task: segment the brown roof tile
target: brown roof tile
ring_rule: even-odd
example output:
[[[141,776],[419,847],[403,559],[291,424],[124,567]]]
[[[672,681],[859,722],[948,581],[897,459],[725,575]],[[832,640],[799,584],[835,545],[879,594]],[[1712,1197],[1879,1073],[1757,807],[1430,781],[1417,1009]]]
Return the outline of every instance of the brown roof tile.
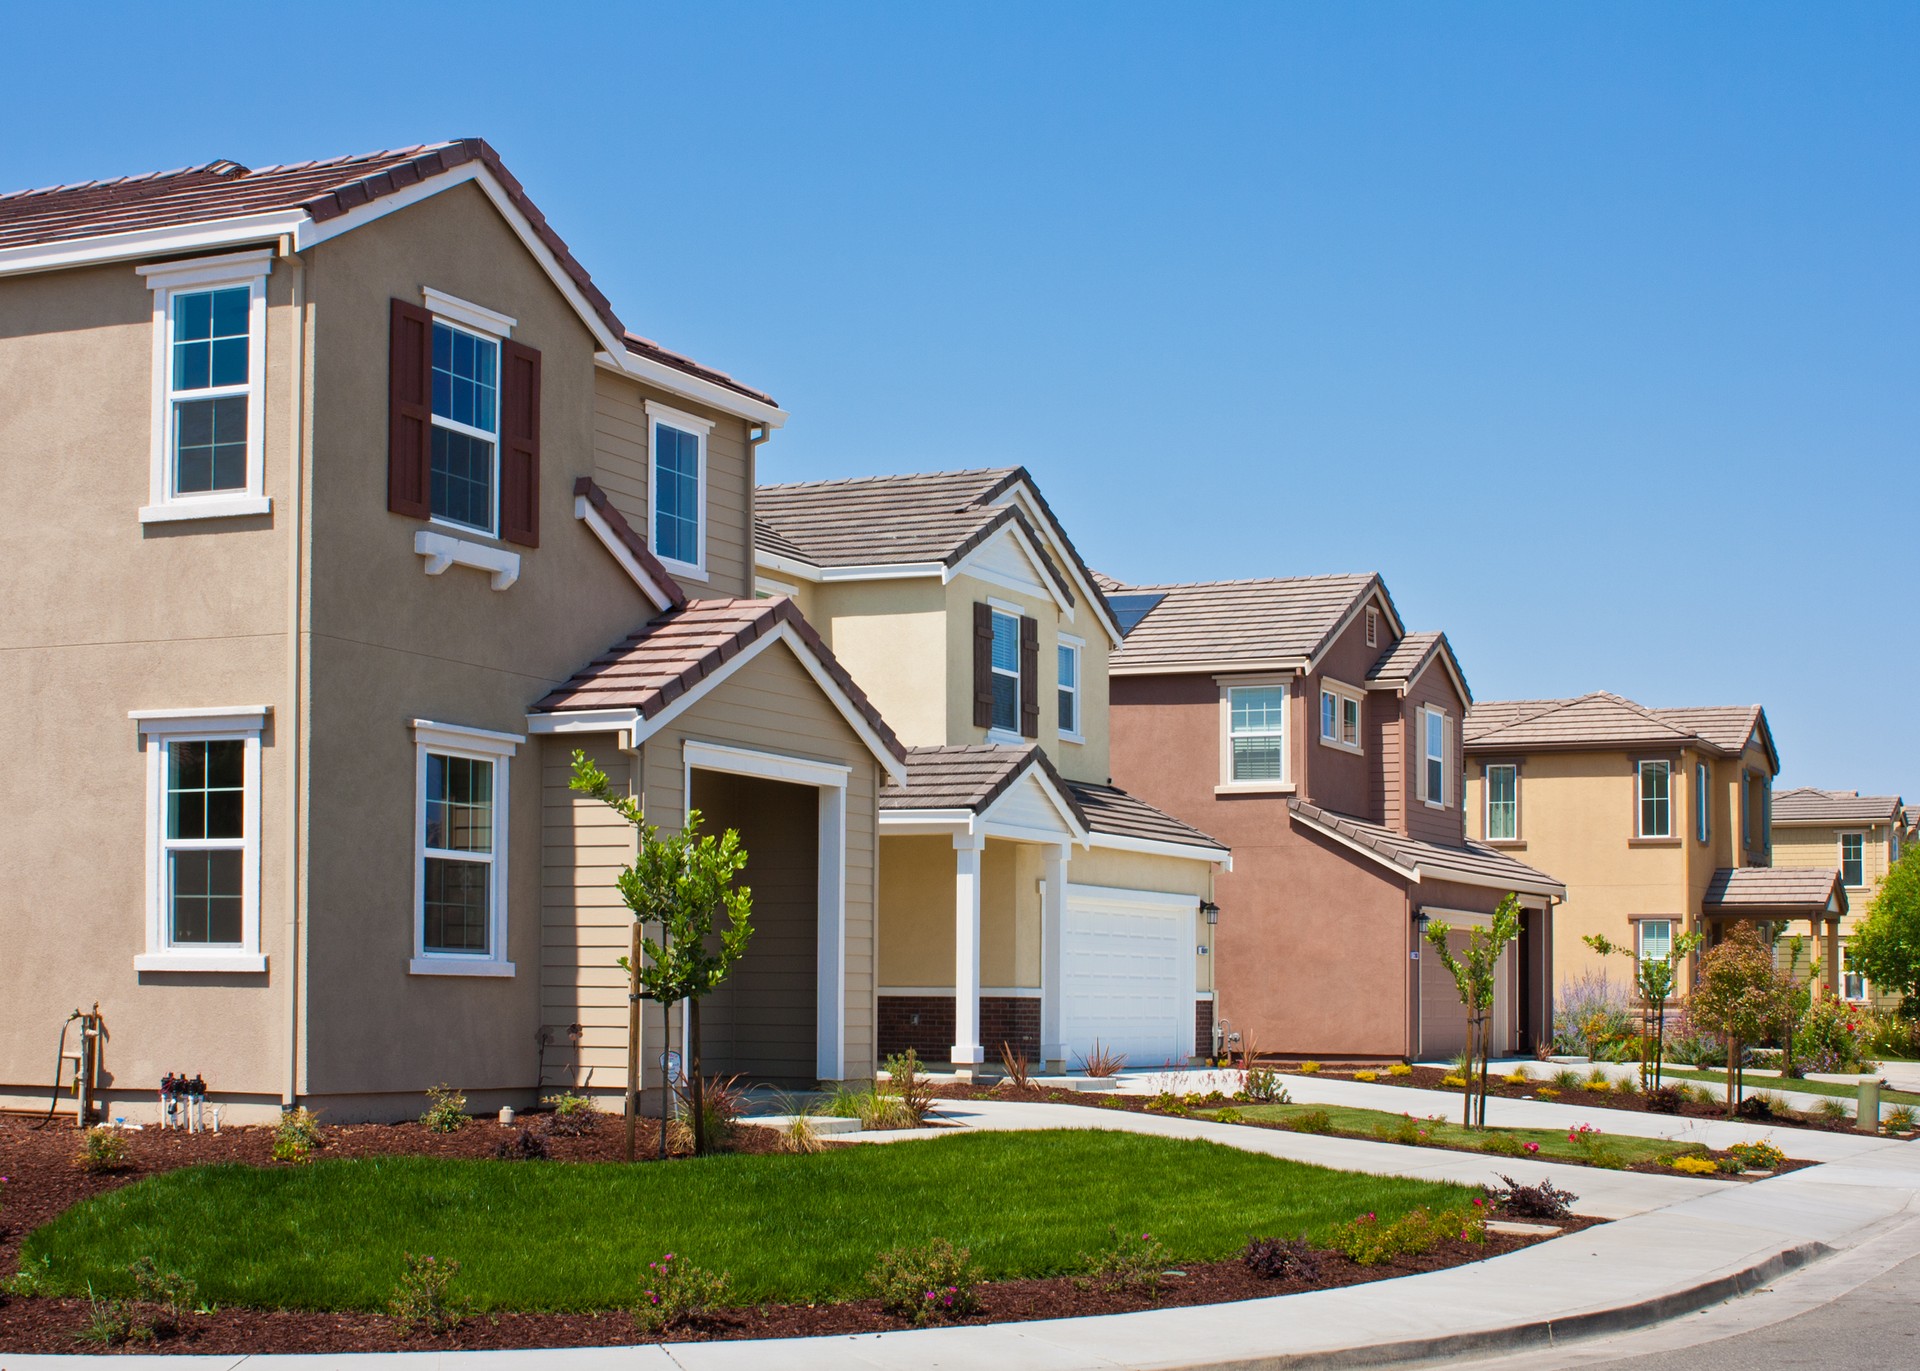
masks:
[[[1161,601],[1131,630],[1110,663],[1114,674],[1183,668],[1243,667],[1251,668],[1309,658],[1364,596],[1385,588],[1374,575],[1340,575],[1162,585],[1127,585],[1109,593],[1162,595]]]
[[[1789,823],[1899,823],[1902,801],[1898,796],[1862,796],[1853,791],[1832,791],[1809,787],[1799,787],[1775,792],[1772,799],[1771,815],[1774,824]]]
[[[1840,871],[1811,868],[1746,867],[1716,869],[1703,898],[1703,910],[1758,913],[1769,912],[1810,914],[1823,912],[1832,901],[1840,913],[1848,908]]]
[[[1066,799],[1084,826],[1085,821],[1065,782],[1043,750],[1036,745],[978,744],[911,748],[906,753],[907,784],[890,784],[881,791],[879,806],[886,810],[964,809],[976,812],[986,809],[1032,767],[1039,767]]]
[[[1226,852],[1226,845],[1116,787],[1069,781],[1068,787],[1084,812],[1093,831],[1124,837],[1189,846],[1206,847]]]
[[[1763,710],[1758,705],[1651,709],[1613,693],[1603,691],[1566,699],[1476,702],[1469,711],[1462,738],[1467,751],[1550,749],[1570,750],[1621,747],[1702,746],[1721,755],[1739,756],[1757,728],[1772,753]]]
[[[1408,633],[1384,652],[1367,673],[1368,682],[1384,687],[1404,687],[1412,683],[1435,657],[1442,655],[1471,705],[1472,696],[1462,669],[1444,632]]]
[[[1498,851],[1470,841],[1458,847],[1415,839],[1378,824],[1355,819],[1295,798],[1287,802],[1294,818],[1351,841],[1410,878],[1416,875],[1461,883],[1564,898],[1567,891],[1561,882]]]
[[[622,544],[670,599],[671,608],[685,607],[688,599],[684,590],[646,545],[644,540],[591,477],[581,476],[576,479],[574,491],[576,497],[584,497],[602,517]]]

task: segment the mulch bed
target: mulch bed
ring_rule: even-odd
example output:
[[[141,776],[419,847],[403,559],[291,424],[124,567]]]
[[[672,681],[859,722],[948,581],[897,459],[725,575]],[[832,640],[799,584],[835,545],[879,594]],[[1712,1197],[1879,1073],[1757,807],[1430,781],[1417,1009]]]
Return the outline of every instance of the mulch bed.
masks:
[[[643,1335],[626,1312],[475,1315],[449,1334],[402,1336],[387,1314],[228,1309],[188,1316],[177,1333],[140,1346],[141,1351],[209,1354],[346,1352],[628,1345],[646,1342],[815,1336],[896,1330],[911,1326],[870,1299],[822,1305],[772,1305],[728,1311],[703,1325]],[[24,1119],[0,1117],[0,1176],[7,1177],[0,1217],[0,1278],[14,1274],[25,1233],[79,1201],[175,1168],[218,1162],[271,1166],[272,1129],[244,1126],[198,1135],[148,1129],[127,1135],[131,1164],[124,1172],[102,1175],[84,1172],[71,1163],[80,1142],[70,1124],[36,1130]],[[1066,1277],[987,1283],[978,1288],[982,1311],[960,1323],[1023,1321],[1235,1301],[1345,1286],[1460,1265],[1518,1250],[1543,1238],[1491,1234],[1483,1245],[1453,1240],[1422,1254],[1363,1267],[1336,1253],[1317,1252],[1313,1278],[1259,1279],[1237,1261],[1192,1264],[1153,1293],[1083,1289]],[[323,1157],[408,1155],[486,1159],[511,1131],[485,1119],[452,1134],[431,1133],[416,1123],[325,1127]],[[85,1299],[0,1296],[0,1350],[25,1354],[88,1350],[79,1339],[90,1309]],[[588,1136],[548,1138],[554,1162],[618,1161],[623,1148],[620,1120],[608,1117]],[[770,1152],[780,1147],[774,1129],[744,1127],[736,1130],[733,1151]],[[643,1121],[638,1128],[640,1156],[652,1159],[658,1143],[657,1125]],[[1087,1103],[1063,1091],[1030,1091],[1025,1098],[1060,1097],[1063,1103]],[[1560,1223],[1568,1233],[1599,1221],[1574,1217]]]

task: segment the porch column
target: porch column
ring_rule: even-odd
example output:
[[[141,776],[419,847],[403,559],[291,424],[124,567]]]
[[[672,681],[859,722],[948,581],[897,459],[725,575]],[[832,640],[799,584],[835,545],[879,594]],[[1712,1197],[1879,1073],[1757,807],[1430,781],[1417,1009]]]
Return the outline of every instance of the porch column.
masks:
[[[1046,1072],[1057,1074],[1065,1072],[1067,1052],[1063,1034],[1063,933],[1070,845],[1063,843],[1046,848],[1045,867],[1042,883],[1041,976],[1041,1054]]]
[[[1840,921],[1836,918],[1825,921],[1825,939],[1824,956],[1828,992],[1838,997],[1842,990],[1839,939]]]
[[[949,1058],[956,1072],[964,1079],[971,1079],[985,1058],[980,1039],[981,870],[985,836],[956,834],[953,839],[955,851],[955,1035]]]

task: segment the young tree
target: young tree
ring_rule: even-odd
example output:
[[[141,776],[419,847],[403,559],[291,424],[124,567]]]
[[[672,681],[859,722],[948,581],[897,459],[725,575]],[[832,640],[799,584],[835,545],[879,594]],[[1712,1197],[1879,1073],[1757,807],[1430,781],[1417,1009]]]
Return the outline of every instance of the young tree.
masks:
[[[1622,955],[1634,959],[1634,984],[1641,1001],[1642,1019],[1641,1048],[1641,1082],[1643,1089],[1660,1086],[1664,1053],[1664,1029],[1666,1005],[1675,987],[1677,963],[1697,950],[1705,936],[1697,930],[1673,936],[1669,956],[1665,958],[1639,958],[1632,947],[1613,943],[1603,935],[1587,935],[1582,940],[1599,955]]]
[[[580,750],[573,753],[570,787],[607,805],[638,830],[639,849],[634,862],[619,873],[618,888],[634,919],[632,952],[618,960],[629,979],[629,1038],[625,1157],[633,1161],[639,1075],[639,999],[646,998],[668,1009],[683,1000],[690,1002],[686,1071],[695,1152],[704,1153],[708,1148],[700,1041],[700,1000],[719,986],[744,953],[750,936],[751,890],[733,882],[748,861],[736,831],[728,829],[719,837],[699,835],[700,813],[689,809],[681,832],[662,838],[634,798],[614,791],[606,775]],[[729,924],[712,946],[715,912],[725,909]],[[645,933],[645,925],[657,923],[662,930],[658,942]]]
[[[1742,925],[1704,955],[1689,1005],[1694,1022],[1722,1036],[1727,1050],[1727,1102],[1729,1118],[1736,1114],[1744,1089],[1744,1073],[1741,1061],[1746,1044],[1766,1038],[1791,1011],[1792,983],[1776,970],[1773,951],[1752,926]]]
[[[1455,957],[1448,945],[1449,926],[1442,921],[1429,921],[1424,935],[1453,979],[1468,1016],[1467,1067],[1463,1106],[1463,1127],[1485,1127],[1491,1013],[1495,998],[1497,965],[1502,952],[1520,933],[1520,907],[1516,895],[1509,893],[1498,904],[1489,927],[1470,929],[1464,961]]]
[[[1882,991],[1896,991],[1905,996],[1899,1012],[1904,1019],[1920,1018],[1920,845],[1908,849],[1886,874],[1865,918],[1855,927],[1850,946],[1852,965]]]

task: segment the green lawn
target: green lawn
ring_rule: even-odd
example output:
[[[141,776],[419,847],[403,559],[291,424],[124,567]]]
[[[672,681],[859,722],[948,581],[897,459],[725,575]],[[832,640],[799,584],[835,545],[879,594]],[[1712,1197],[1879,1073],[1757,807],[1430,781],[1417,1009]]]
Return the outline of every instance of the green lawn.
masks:
[[[1833,1096],[1850,1100],[1857,1100],[1857,1086],[1821,1081],[1783,1078],[1777,1075],[1761,1075],[1748,1067],[1745,1078],[1747,1094],[1762,1091],[1773,1093],[1792,1092]],[[1663,1077],[1725,1086],[1725,1072],[1721,1070],[1705,1070],[1663,1066]],[[1891,1090],[1881,1090],[1880,1095],[1883,1104],[1920,1105],[1920,1094]]]
[[[1430,1134],[1423,1144],[1483,1152],[1489,1136],[1501,1136],[1522,1144],[1536,1142],[1540,1150],[1531,1156],[1549,1160],[1580,1160],[1583,1154],[1564,1129],[1492,1128],[1472,1131],[1455,1122],[1415,1119],[1415,1123]],[[1393,1131],[1407,1122],[1403,1114],[1360,1108],[1295,1104],[1235,1106],[1242,1118],[1256,1122],[1287,1123],[1307,1112],[1323,1112],[1329,1116],[1332,1132],[1375,1138],[1381,1125]],[[1662,1161],[1684,1153],[1699,1151],[1699,1144],[1629,1136],[1601,1130],[1604,1141],[1626,1165],[1648,1160]]]
[[[387,1301],[407,1251],[461,1261],[460,1285],[483,1309],[609,1309],[631,1305],[647,1262],[669,1251],[733,1276],[733,1296],[746,1303],[864,1296],[863,1276],[881,1250],[943,1236],[970,1249],[988,1277],[1037,1276],[1079,1270],[1078,1255],[1105,1243],[1108,1225],[1156,1234],[1179,1260],[1222,1259],[1253,1235],[1316,1236],[1364,1211],[1392,1217],[1419,1205],[1459,1205],[1476,1192],[1462,1186],[1338,1172],[1209,1143],[1094,1130],[963,1134],[943,1139],[832,1149],[814,1156],[724,1156],[660,1165],[517,1163],[411,1158],[323,1161],[299,1168],[200,1167],[157,1176],[80,1204],[27,1237],[22,1263],[49,1257],[53,1293],[124,1293],[124,1267],[144,1255],[197,1281],[201,1297],[226,1305],[373,1310]]]

